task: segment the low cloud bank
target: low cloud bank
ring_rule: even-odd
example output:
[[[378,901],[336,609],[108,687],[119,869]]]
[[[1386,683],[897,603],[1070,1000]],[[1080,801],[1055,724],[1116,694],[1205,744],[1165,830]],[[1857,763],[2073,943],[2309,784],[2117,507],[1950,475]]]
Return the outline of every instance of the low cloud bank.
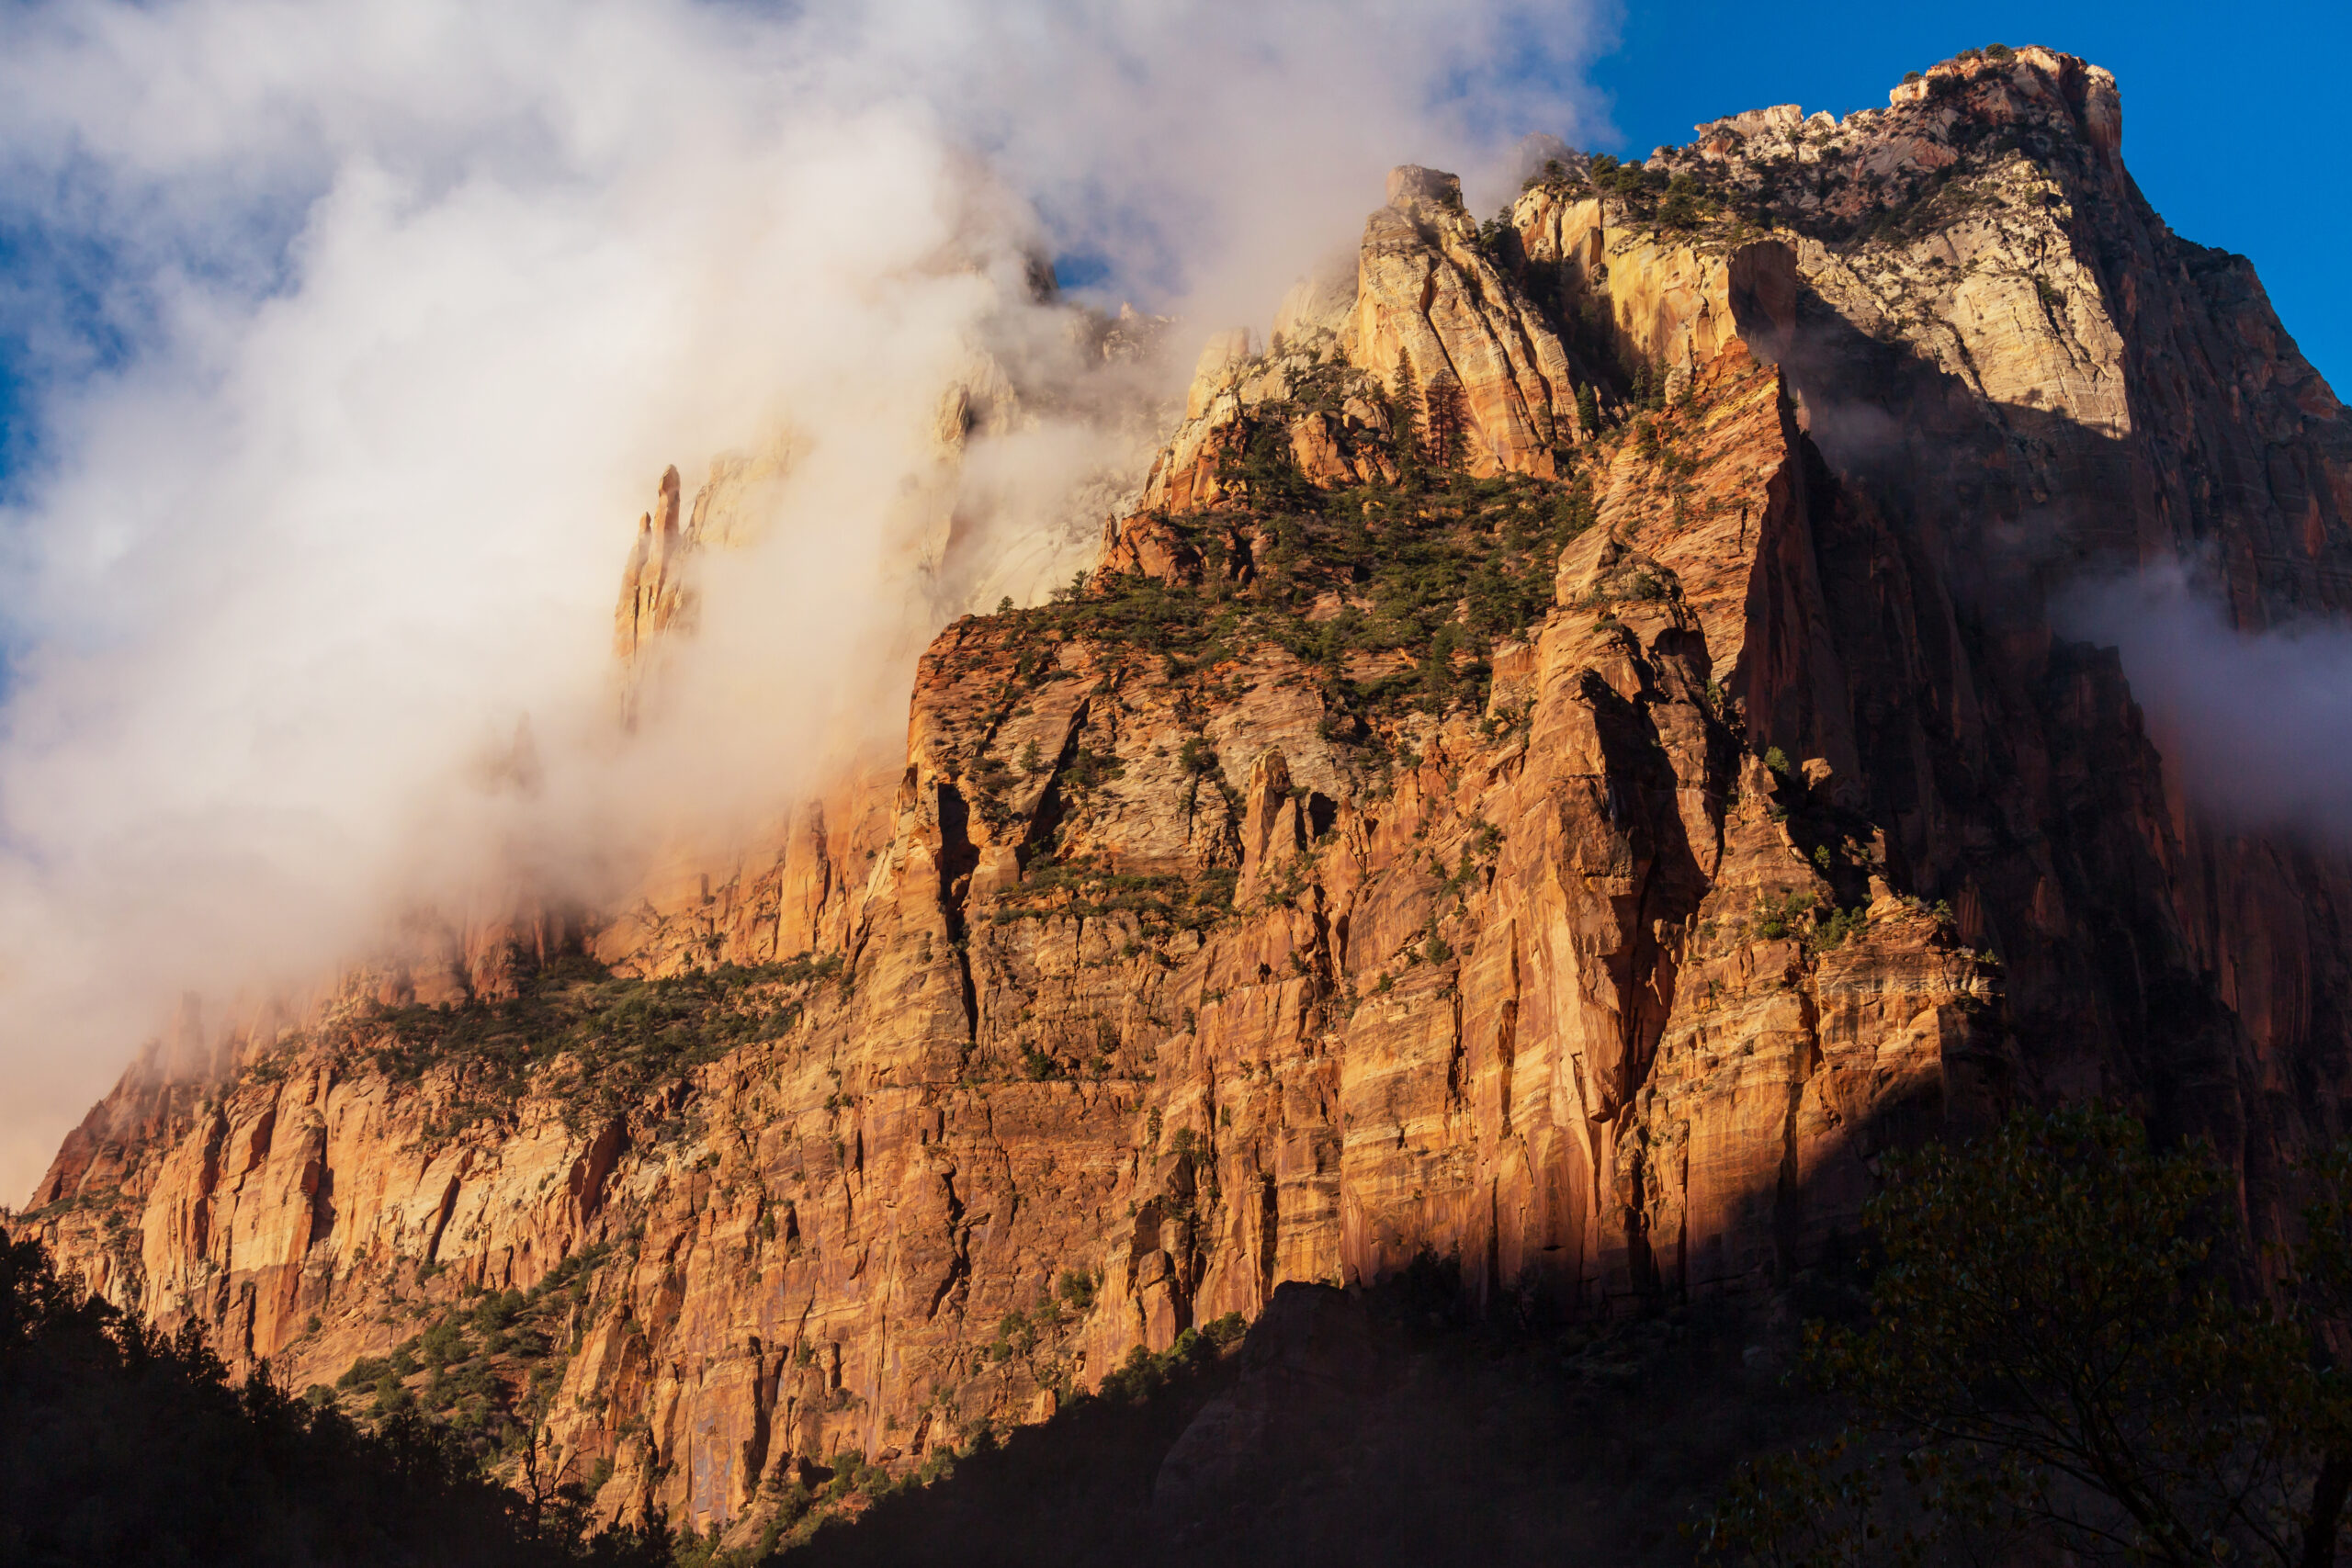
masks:
[[[2221,821],[2247,829],[2287,828],[2352,842],[2352,626],[2330,621],[2246,632],[2231,625],[2221,599],[2177,563],[2164,563],[2132,576],[2075,587],[2056,605],[2056,620],[2065,634],[2116,647],[2154,740],[2192,802]]]

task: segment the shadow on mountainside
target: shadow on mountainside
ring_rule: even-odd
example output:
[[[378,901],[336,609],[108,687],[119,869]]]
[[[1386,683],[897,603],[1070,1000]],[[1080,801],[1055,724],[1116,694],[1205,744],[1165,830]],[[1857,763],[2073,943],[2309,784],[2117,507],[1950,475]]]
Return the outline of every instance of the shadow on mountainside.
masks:
[[[480,1474],[470,1451],[418,1418],[392,1419],[371,1431],[276,1389],[264,1371],[238,1387],[192,1329],[170,1337],[88,1297],[55,1274],[39,1244],[0,1235],[0,1563],[41,1568],[127,1564],[388,1568],[533,1568],[568,1563],[619,1568],[662,1568],[671,1554],[660,1536],[615,1529],[580,1540],[585,1512],[578,1496],[544,1499],[539,1506]]]
[[[1860,1296],[1815,1272],[1766,1306],[1679,1309],[1634,1321],[1521,1332],[1469,1318],[1451,1268],[1425,1260],[1405,1276],[1363,1292],[1285,1283],[1237,1350],[1198,1357],[1143,1399],[1092,1398],[959,1462],[952,1477],[882,1498],[854,1522],[831,1524],[773,1561],[797,1568],[860,1564],[1167,1564],[1682,1563],[1692,1554],[1680,1525],[1713,1502],[1739,1460],[1828,1426],[1827,1413],[1784,1382],[1803,1317],[1847,1312]]]
[[[1950,901],[1962,942],[1997,954],[2005,971],[2003,1056],[1962,1063],[1951,1106],[1966,1124],[2095,1082],[2134,1101],[2162,1136],[2207,1135],[2245,1179],[2256,1209],[2278,1209],[2274,1154],[2325,1137],[2292,1098],[2265,1093],[2250,1067],[2256,1047],[2185,927],[2160,840],[2177,831],[2158,751],[2147,732],[2115,649],[2068,640],[2052,626],[2051,601],[2076,578],[2137,564],[2143,497],[2132,443],[2046,408],[1989,401],[1907,344],[1865,334],[1806,287],[1783,369],[1808,423],[1808,486],[1816,566],[1850,705],[1871,818],[1885,829],[1891,876],[1919,897]],[[2319,956],[2346,951],[2320,869],[2302,850],[2278,839],[2245,862],[2276,883],[2245,905],[2290,911],[2299,942]],[[2315,1086],[2337,1076],[2332,1047],[2352,1015],[2352,967],[2332,958],[2298,981],[2308,1009],[2301,1032],[2279,1043],[2285,1076]],[[2189,521],[2193,544],[2228,522],[2218,513]]]

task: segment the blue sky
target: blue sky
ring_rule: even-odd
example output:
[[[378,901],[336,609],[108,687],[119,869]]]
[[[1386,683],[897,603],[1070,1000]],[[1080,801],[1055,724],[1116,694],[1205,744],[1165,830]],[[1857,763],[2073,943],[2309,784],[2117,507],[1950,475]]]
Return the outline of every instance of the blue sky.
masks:
[[[1618,47],[1595,65],[1591,78],[1608,97],[1620,154],[1687,141],[1695,123],[1766,104],[1789,101],[1838,113],[1883,105],[1900,74],[1985,42],[2040,43],[2079,55],[2115,73],[2124,103],[2126,160],[2143,192],[2177,234],[2250,256],[2297,344],[2341,393],[2352,380],[2352,319],[2343,286],[2352,235],[2343,132],[2345,61],[2352,51],[2352,6],[2342,0],[2244,0],[2225,7],[2163,0],[1923,5],[1898,0],[1815,0],[1795,8],[1713,0],[1630,1],[1620,24]]]

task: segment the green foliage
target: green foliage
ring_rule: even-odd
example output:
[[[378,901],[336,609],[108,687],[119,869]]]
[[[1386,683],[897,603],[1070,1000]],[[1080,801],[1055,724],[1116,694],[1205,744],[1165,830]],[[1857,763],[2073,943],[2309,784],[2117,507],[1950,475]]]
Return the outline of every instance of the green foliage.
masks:
[[[1834,910],[1816,923],[1809,945],[1816,953],[1840,947],[1848,938],[1860,932],[1867,927],[1867,914],[1861,908]]]
[[[465,1352],[464,1332],[456,1317],[444,1317],[428,1327],[422,1337],[421,1348],[426,1366],[433,1369],[444,1368],[453,1359],[462,1359]]]
[[[1218,1342],[1190,1327],[1180,1332],[1168,1350],[1155,1355],[1140,1344],[1134,1346],[1119,1367],[1102,1377],[1095,1396],[1106,1401],[1139,1404],[1149,1399],[1170,1381],[1186,1375],[1216,1357],[1222,1346],[1240,1337],[1235,1334]],[[1220,1335],[1228,1335],[1228,1328],[1213,1325]]]
[[[1964,1546],[2030,1540],[2086,1560],[2154,1561],[2180,1568],[2252,1557],[2289,1567],[2329,1560],[2352,1472],[2352,1405],[2338,1372],[2312,1349],[2342,1334],[2352,1302],[2352,1154],[2340,1149],[2312,1169],[2311,1236],[2276,1299],[2253,1292],[2223,1240],[2237,1234],[2233,1184],[2201,1145],[2154,1152],[2137,1121],[2107,1111],[2021,1114],[1984,1141],[1889,1156],[1885,1188],[1865,1212],[1880,1257],[1866,1325],[1812,1330],[1806,1360],[1814,1379],[1864,1416],[1872,1434],[1844,1448],[1752,1464],[1702,1531],[1716,1561],[1778,1563],[1890,1561],[1939,1537]],[[1928,1534],[1890,1544],[1885,1519],[1916,1519]],[[1882,1484],[1905,1506],[1881,1506]]]
[[[1073,1312],[1082,1315],[1091,1311],[1094,1303],[1097,1286],[1091,1274],[1080,1270],[1066,1269],[1059,1276],[1056,1289],[1057,1297]]]
[[[1519,250],[1517,231],[1513,222],[1512,209],[1508,203],[1497,214],[1480,224],[1473,243],[1478,252],[1499,265],[1508,265],[1516,258]],[[1538,182],[1530,180],[1529,186]]]
[[[1745,1562],[1762,1568],[1909,1568],[1920,1559],[1923,1543],[1912,1532],[1892,1533],[1877,1517],[1885,1490],[1883,1475],[1849,1435],[1745,1462],[1695,1532],[1702,1563]]]
[[[634,1108],[653,1091],[746,1043],[783,1036],[797,1021],[811,989],[841,976],[841,957],[806,955],[758,967],[727,965],[652,980],[619,977],[579,955],[532,974],[515,998],[448,1006],[381,1008],[349,1027],[356,1050],[396,1085],[413,1084],[437,1069],[448,1070],[454,1102],[433,1130],[445,1135],[479,1121],[510,1117],[526,1087],[535,1083],[560,1095],[571,1130]]]
[[[1280,419],[1252,415],[1244,417],[1237,428],[1231,444],[1220,455],[1217,472],[1220,481],[1238,489],[1246,503],[1253,507],[1284,510],[1312,509],[1319,493],[1297,467],[1289,429]]]
[[[1521,634],[1551,608],[1559,551],[1595,519],[1590,486],[1512,476],[1476,480],[1456,475],[1442,490],[1372,487],[1327,492],[1318,511],[1257,518],[1263,540],[1253,580],[1237,586],[1221,576],[1236,516],[1219,512],[1169,517],[1163,525],[1180,549],[1200,562],[1199,581],[1103,575],[1081,595],[1020,615],[1021,632],[1091,640],[1115,659],[1152,659],[1176,682],[1220,690],[1218,671],[1259,643],[1272,641],[1318,671],[1328,739],[1385,750],[1387,728],[1408,709],[1434,712],[1484,701],[1489,653],[1495,642]],[[1216,777],[1216,753],[1198,737],[1183,744],[1178,765],[1205,777]],[[1045,681],[1051,660],[1023,651],[1016,667],[1032,682]],[[1338,615],[1310,620],[1316,599],[1328,593],[1343,598]],[[1086,786],[1082,768],[1064,773],[1074,789]]]
[[[1666,171],[1651,169],[1642,163],[1622,162],[1607,154],[1594,154],[1588,166],[1588,177],[1595,189],[1618,197],[1638,211],[1647,211],[1656,198],[1668,190],[1671,181]]]
[[[1202,1336],[1212,1347],[1220,1349],[1238,1343],[1247,1336],[1248,1324],[1238,1312],[1229,1312],[1203,1325],[1201,1329]]]
[[[1468,412],[1461,383],[1451,372],[1442,371],[1430,378],[1424,397],[1425,457],[1430,468],[1443,473],[1458,474],[1464,468],[1467,459]]]
[[[1664,228],[1687,230],[1695,228],[1719,212],[1721,204],[1713,193],[1691,173],[1679,173],[1666,182],[1665,196],[1656,209],[1656,220]]]
[[[1790,773],[1790,761],[1784,750],[1776,745],[1767,749],[1762,759],[1766,767],[1772,773],[1784,778]]]
[[[1803,919],[1815,908],[1816,897],[1810,889],[1793,889],[1781,896],[1759,896],[1753,917],[1754,934],[1765,940],[1782,940],[1796,932]]]
[[[1132,874],[1102,870],[1087,856],[1062,862],[1042,862],[1029,868],[1019,886],[1004,890],[990,913],[992,924],[1051,918],[1095,919],[1114,913],[1134,916],[1146,934],[1207,930],[1232,912],[1232,893],[1238,873],[1216,867],[1189,880],[1170,874]]]
[[[1421,431],[1421,400],[1419,385],[1409,352],[1400,346],[1397,362],[1389,391],[1389,408],[1393,457],[1400,474],[1410,476],[1418,472],[1422,456]]]
[[[413,1414],[393,1413],[372,1433],[354,1424],[322,1386],[291,1398],[261,1369],[236,1386],[192,1325],[166,1337],[59,1280],[38,1244],[0,1235],[0,1560],[11,1562],[309,1562],[327,1568],[424,1561],[459,1567],[592,1562],[611,1565],[667,1563],[666,1542],[659,1537],[612,1531],[583,1540],[584,1496],[574,1487],[528,1499],[481,1475],[469,1449]]]
[[[1005,1314],[996,1326],[994,1337],[988,1350],[988,1359],[996,1363],[1029,1354],[1036,1343],[1035,1328],[1027,1314],[1016,1311]]]

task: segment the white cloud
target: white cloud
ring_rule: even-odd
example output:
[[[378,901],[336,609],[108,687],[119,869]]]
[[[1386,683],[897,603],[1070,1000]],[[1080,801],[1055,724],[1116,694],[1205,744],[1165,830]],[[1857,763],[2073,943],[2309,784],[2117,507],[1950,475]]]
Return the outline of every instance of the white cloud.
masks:
[[[2165,561],[2129,576],[2079,585],[2061,598],[2053,617],[2064,632],[2117,648],[2134,698],[2168,770],[2198,807],[2223,824],[2248,829],[2282,828],[2312,832],[2339,842],[2352,840],[2352,630],[2335,619],[2247,631],[2232,626],[2220,597],[2179,562]]]

